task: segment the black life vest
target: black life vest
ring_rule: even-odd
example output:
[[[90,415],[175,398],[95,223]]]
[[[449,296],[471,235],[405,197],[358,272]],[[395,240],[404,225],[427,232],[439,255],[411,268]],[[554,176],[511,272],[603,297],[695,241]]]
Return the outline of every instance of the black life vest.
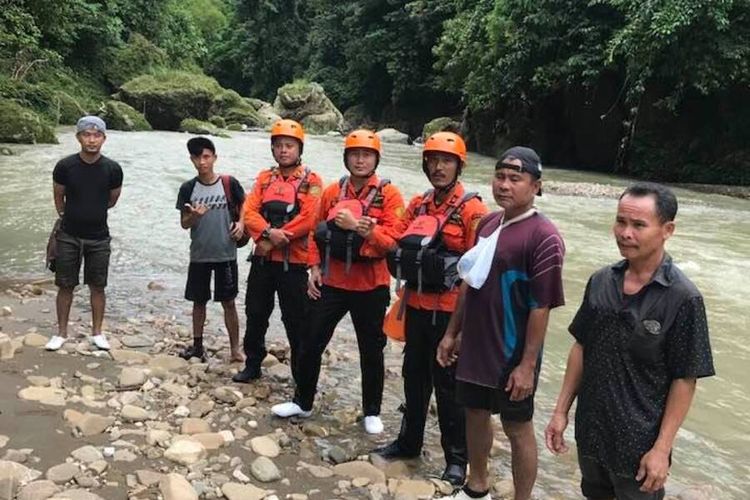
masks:
[[[427,207],[435,193],[430,189],[425,194],[416,217],[400,237],[396,248],[387,254],[388,269],[397,280],[397,288],[399,288],[402,280],[406,281],[406,287],[419,293],[425,292],[438,293],[449,290],[460,281],[457,270],[457,264],[462,254],[451,251],[445,246],[442,233],[445,226],[453,214],[472,198],[480,198],[476,192],[466,193],[462,198],[449,200],[449,205],[444,213],[436,215],[427,215]]]
[[[278,172],[274,173],[268,185],[263,193],[261,204],[261,214],[266,221],[270,224],[272,228],[281,228],[299,213],[299,206],[297,195],[301,185],[305,183],[310,172],[310,168],[305,168],[303,176],[290,182],[285,181]]]
[[[323,268],[324,272],[328,271],[331,258],[346,262],[346,270],[348,274],[352,262],[361,262],[371,260],[373,258],[360,255],[360,250],[365,240],[355,231],[345,230],[336,225],[335,220],[336,215],[343,209],[348,209],[356,219],[366,216],[371,205],[378,194],[382,192],[383,187],[391,182],[387,179],[381,179],[377,186],[372,186],[365,200],[347,198],[349,176],[344,176],[339,181],[339,195],[336,204],[330,209],[326,220],[319,223],[315,229],[314,238],[320,252],[323,257]]]

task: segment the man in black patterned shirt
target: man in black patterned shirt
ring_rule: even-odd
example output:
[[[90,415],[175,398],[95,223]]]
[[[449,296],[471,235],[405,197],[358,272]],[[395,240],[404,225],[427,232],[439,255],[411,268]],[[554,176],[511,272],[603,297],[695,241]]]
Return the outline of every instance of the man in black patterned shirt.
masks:
[[[654,183],[638,183],[626,189],[619,199],[614,233],[623,261],[599,270],[589,279],[582,304],[569,329],[576,340],[569,355],[566,373],[556,407],[545,432],[547,446],[554,454],[568,450],[563,437],[572,403],[578,397],[575,434],[582,477],[581,488],[584,496],[591,499],[658,500],[664,498],[664,486],[671,463],[671,453],[674,439],[691,405],[697,378],[714,375],[714,371],[703,299],[697,288],[674,264],[665,250],[665,243],[674,231],[677,200],[669,188]]]

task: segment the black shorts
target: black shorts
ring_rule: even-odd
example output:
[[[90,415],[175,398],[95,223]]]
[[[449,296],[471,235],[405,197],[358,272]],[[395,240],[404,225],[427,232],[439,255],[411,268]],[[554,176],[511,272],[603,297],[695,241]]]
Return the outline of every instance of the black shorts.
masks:
[[[492,388],[458,380],[456,380],[456,400],[458,404],[469,409],[479,409],[489,411],[493,414],[500,414],[501,420],[512,422],[526,422],[532,420],[534,411],[534,393],[522,401],[509,401],[510,392],[504,390],[504,384],[497,388]]]
[[[238,293],[238,269],[236,260],[220,262],[191,262],[189,266],[185,294],[187,300],[200,304],[206,304],[211,298],[210,281],[212,270],[214,274],[214,301],[223,302],[235,299]]]
[[[107,284],[109,263],[111,250],[109,237],[97,240],[78,238],[59,230],[57,234],[57,254],[55,260],[55,283],[58,287],[67,288],[73,288],[79,284],[80,269],[82,262],[84,265],[84,283],[91,286],[104,288]]]
[[[636,481],[634,476],[628,477],[614,474],[592,458],[586,457],[579,454],[579,464],[582,475],[581,488],[583,496],[590,500],[616,498],[620,500],[660,500],[664,498],[665,493],[663,488],[655,493],[640,492],[642,482]]]

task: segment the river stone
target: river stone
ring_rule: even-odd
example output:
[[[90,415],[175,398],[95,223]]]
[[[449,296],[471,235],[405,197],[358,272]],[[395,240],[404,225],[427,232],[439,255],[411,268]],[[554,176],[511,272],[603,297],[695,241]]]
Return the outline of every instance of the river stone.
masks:
[[[123,337],[122,336],[121,341],[123,345],[129,348],[133,348],[150,347],[154,345],[155,341],[152,337],[145,335],[127,335]]]
[[[192,401],[188,404],[188,408],[190,412],[190,418],[200,418],[211,412],[214,408],[215,404],[213,400],[209,399],[198,398]]]
[[[354,461],[336,465],[333,468],[333,472],[337,475],[351,478],[366,477],[370,479],[374,483],[385,483],[385,474],[380,470],[368,462],[360,461]]]
[[[280,364],[280,362],[278,358],[269,352],[262,361],[261,363],[261,367],[265,368],[269,368],[276,365]]]
[[[152,370],[159,371],[164,371],[168,372],[181,371],[187,368],[189,362],[179,357],[162,354],[155,356],[150,360],[148,365]]]
[[[267,495],[267,491],[259,488],[251,484],[244,485],[242,484],[232,482],[228,482],[222,485],[221,490],[227,500],[262,500]]]
[[[29,333],[24,337],[23,342],[24,346],[33,347],[39,348],[45,346],[49,339],[41,334],[35,333]]]
[[[114,424],[115,420],[113,417],[107,417],[92,413],[87,413],[74,425],[83,435],[87,437],[99,434],[105,431],[109,427]]]
[[[430,482],[419,480],[400,479],[397,483],[394,493],[394,497],[399,498],[425,498],[429,499],[434,497],[435,490],[434,486]]]
[[[277,443],[271,438],[267,436],[259,436],[251,439],[250,442],[251,449],[257,454],[269,458],[276,458],[280,453],[280,449]]]
[[[4,448],[6,446],[10,439],[8,436],[4,435],[0,435],[0,448]]]
[[[134,461],[139,457],[129,449],[119,449],[114,453],[113,460],[117,462],[132,462]]]
[[[223,386],[215,389],[211,392],[212,397],[213,397],[218,401],[224,403],[230,404],[234,404],[241,400],[243,396],[241,392],[237,391],[237,390],[227,386]]]
[[[121,372],[118,379],[118,383],[121,388],[140,388],[146,380],[146,374],[143,369],[132,367],[124,367]]]
[[[123,406],[121,413],[121,418],[126,421],[133,422],[145,421],[149,419],[149,413],[145,409],[132,405],[127,404]]]
[[[327,467],[315,465],[308,464],[304,462],[299,462],[300,466],[304,467],[313,477],[321,479],[328,478],[332,477],[334,474],[333,470]]]
[[[207,452],[204,446],[200,443],[196,441],[188,439],[175,441],[165,452],[163,456],[167,459],[183,465],[190,465],[206,457]]]
[[[175,473],[171,473],[162,477],[159,483],[159,490],[163,496],[164,500],[198,500],[198,494],[184,477]]]
[[[96,447],[89,445],[78,448],[72,452],[71,451],[71,456],[77,460],[86,464],[94,462],[98,460],[103,460],[103,455]]]
[[[20,484],[26,483],[37,479],[41,474],[41,472],[27,467],[18,463],[6,460],[0,460],[0,496],[5,492],[9,492],[8,498],[12,499]]]
[[[155,429],[151,429],[147,432],[146,439],[146,443],[152,446],[157,445],[163,447],[167,447],[171,438],[171,433],[165,430]]]
[[[255,405],[257,404],[257,400],[253,397],[249,396],[239,400],[235,406],[238,410],[245,408],[256,406]]]
[[[0,333],[0,360],[9,360],[13,358],[15,353],[15,348],[10,338],[7,334]]]
[[[50,387],[35,387],[31,386],[23,389],[19,391],[18,396],[19,398],[30,401],[37,401],[43,404],[55,406],[64,406],[65,404],[66,391],[62,389]]]
[[[80,472],[80,468],[75,464],[70,462],[66,462],[52,467],[47,470],[45,477],[57,484],[63,484],[71,480],[74,476]]]
[[[78,489],[70,489],[57,494],[48,500],[105,500],[98,495],[97,495],[86,490],[77,488]]]
[[[253,476],[259,481],[264,483],[276,481],[281,479],[281,473],[276,465],[268,457],[260,456],[253,461],[250,467],[250,470]]]
[[[187,435],[202,433],[211,433],[211,427],[209,423],[205,421],[198,418],[187,418],[182,422],[181,429],[181,433]]]
[[[201,443],[206,449],[210,451],[219,449],[225,445],[225,439],[220,433],[212,432],[206,433],[199,433],[191,435],[190,438],[195,440]]]
[[[149,354],[131,350],[121,349],[111,349],[109,352],[112,358],[118,363],[131,364],[146,364],[151,361],[151,357]]]
[[[281,363],[278,363],[266,369],[266,374],[270,377],[280,382],[288,382],[291,378],[291,370],[289,366]]]
[[[164,474],[159,473],[149,470],[137,470],[136,475],[139,483],[145,486],[151,486],[156,484],[160,482]]]
[[[11,307],[9,306],[3,306],[1,310],[0,311],[0,316],[3,317],[7,317],[12,316],[13,312]]]
[[[173,395],[180,397],[185,398],[189,397],[191,392],[190,388],[184,385],[177,384],[169,382],[161,385],[159,388]]]
[[[39,481],[34,481],[21,488],[17,496],[17,500],[43,500],[48,498],[61,491],[61,488],[53,482],[49,480],[37,480]]]
[[[99,475],[101,475],[108,468],[109,464],[104,460],[98,460],[89,464],[88,469],[94,472]]]
[[[335,464],[339,464],[344,463],[350,461],[355,457],[342,448],[334,445],[327,450],[327,455],[331,462]]]
[[[50,387],[50,380],[48,377],[40,376],[36,376],[32,375],[27,377],[27,381],[33,386],[40,387]]]
[[[391,128],[386,128],[377,132],[378,137],[380,138],[382,142],[390,143],[407,144],[409,139],[408,135],[395,129]]]
[[[328,430],[321,426],[312,422],[305,422],[302,427],[304,434],[315,437],[319,437],[323,438],[328,436]]]

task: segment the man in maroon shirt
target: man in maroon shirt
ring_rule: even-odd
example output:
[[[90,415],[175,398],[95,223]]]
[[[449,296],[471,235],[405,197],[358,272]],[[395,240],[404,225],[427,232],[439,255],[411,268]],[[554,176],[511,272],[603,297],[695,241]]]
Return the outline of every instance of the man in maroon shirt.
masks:
[[[500,413],[503,429],[511,444],[513,476],[516,500],[529,499],[537,474],[537,449],[532,420],[534,407],[533,400],[540,370],[543,344],[550,310],[564,304],[561,273],[565,246],[555,226],[534,207],[535,196],[541,194],[541,162],[533,149],[514,147],[506,151],[497,162],[492,187],[495,201],[503,209],[486,216],[480,223],[477,231],[480,238],[488,238],[501,225],[492,266],[485,281],[477,290],[463,283],[457,306],[438,350],[438,362],[445,367],[457,361],[456,384],[457,401],[466,407],[467,443],[470,471],[466,486],[453,497],[462,500],[473,498],[489,499],[488,459],[493,440],[491,415]]]

